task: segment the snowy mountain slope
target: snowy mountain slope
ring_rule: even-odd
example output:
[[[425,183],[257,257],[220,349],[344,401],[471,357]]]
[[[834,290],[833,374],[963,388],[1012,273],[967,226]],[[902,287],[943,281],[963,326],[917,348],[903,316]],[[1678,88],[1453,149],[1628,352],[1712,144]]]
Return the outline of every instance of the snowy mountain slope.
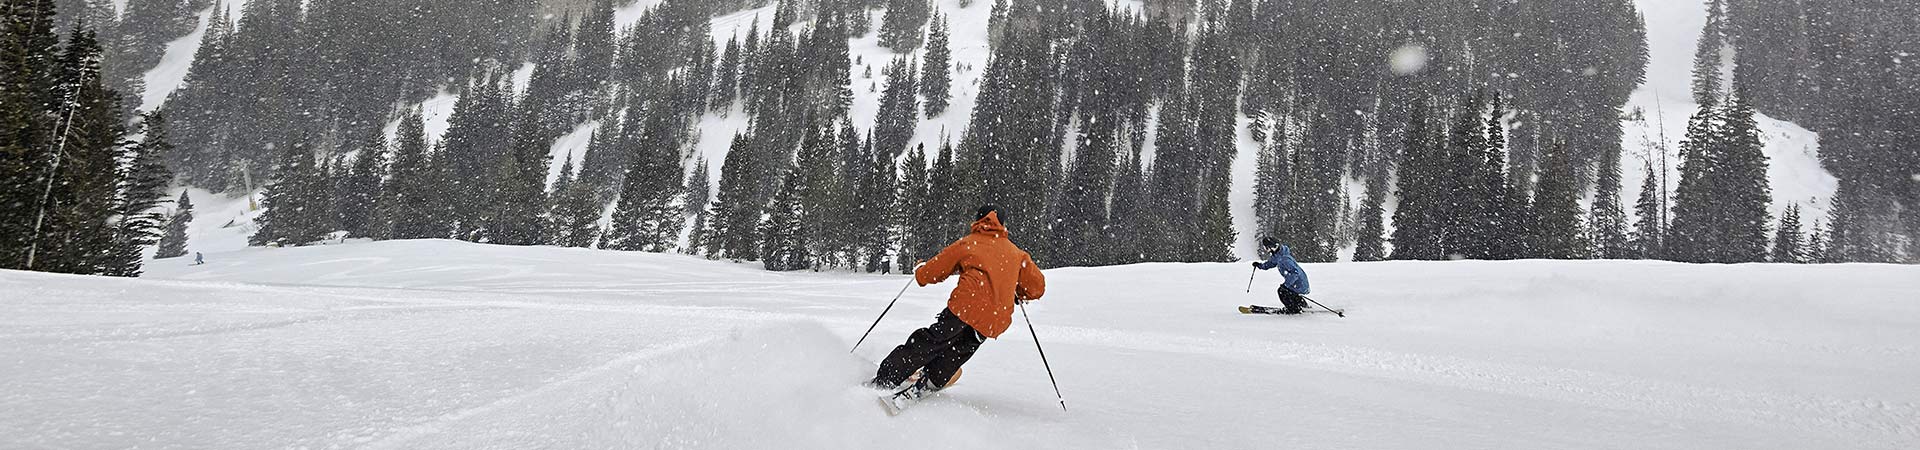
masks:
[[[1658,167],[1658,155],[1648,151],[1662,141],[1669,158],[1669,190],[1678,184],[1679,145],[1685,134],[1687,119],[1699,107],[1691,99],[1691,80],[1695,46],[1706,19],[1706,1],[1636,0],[1646,22],[1650,55],[1646,81],[1628,102],[1627,110],[1640,109],[1644,114],[1644,121],[1624,121],[1622,169],[1624,177],[1622,199],[1629,207],[1639,193],[1645,164],[1650,160]],[[1795,124],[1770,118],[1763,113],[1755,116],[1762,129],[1769,161],[1768,174],[1773,192],[1772,214],[1777,218],[1789,204],[1802,204],[1805,225],[1811,230],[1816,220],[1825,220],[1838,182],[1819,162],[1819,135]]]
[[[845,352],[906,279],[898,276],[764,272],[753,266],[670,255],[482,245],[430,239],[219,253],[201,267],[176,258],[149,264],[149,279],[129,280],[0,271],[0,447],[153,447],[632,448],[1909,448],[1920,437],[1920,340],[1920,268],[1885,265],[1699,265],[1609,261],[1423,262],[1311,265],[1317,300],[1350,310],[1348,318],[1242,316],[1231,306],[1271,300],[1278,277],[1261,273],[1254,293],[1242,293],[1248,268],[1230,264],[1158,264],[1049,271],[1049,296],[1030,309],[1071,411],[1060,411],[1023,325],[987,344],[956,387],[897,418],[887,418],[858,383],[882,354],[936,312],[950,286],[911,289],[854,356]]]
[[[1647,81],[1627,106],[1644,112],[1644,120],[1623,122],[1623,203],[1630,204],[1639,193],[1645,162],[1658,159],[1648,150],[1661,148],[1676,154],[1685,123],[1695,106],[1686,98],[1693,44],[1704,21],[1704,2],[1637,1],[1647,20],[1651,54]],[[963,9],[959,0],[940,0],[934,5],[950,18],[955,68],[952,105],[945,114],[920,122],[914,141],[936,150],[941,142],[958,140],[968,123],[989,53],[986,32],[991,3],[978,1]],[[1818,162],[1818,136],[1790,123],[1759,117],[1766,136],[1774,196],[1773,210],[1776,215],[1792,203],[1806,206],[1807,227],[1827,215],[1827,203],[1838,183]],[[877,45],[877,28],[882,9],[872,11],[876,29],[850,43],[851,52],[858,62],[852,71],[855,99],[851,118],[864,129],[873,122],[884,77],[877,75],[896,54]],[[140,107],[144,110],[156,109],[184,78],[211,9],[201,12],[201,25],[194,33],[170,43],[161,63],[146,74],[147,91]],[[1253,202],[1256,144],[1243,134],[1232,172],[1234,190],[1230,198],[1243,254],[1250,250],[1256,237]],[[712,161],[710,178],[716,180],[733,135],[746,129],[747,116],[736,109],[727,115],[706,114],[699,121],[700,138],[693,152]],[[756,17],[764,28],[772,19],[774,6],[723,14],[712,19],[711,30],[717,44],[746,31]],[[443,134],[456,96],[445,92],[419,104],[428,118],[428,136],[436,142]],[[554,169],[559,168],[558,158],[570,152],[580,158],[588,141],[578,130],[553,143]],[[616,25],[622,28],[637,21],[644,10],[658,4],[658,0],[635,0],[616,10]],[[515,73],[516,86],[523,86],[533,66],[525,63]],[[238,2],[222,2],[231,14],[239,14]],[[1115,4],[1139,10],[1139,2],[1120,0]],[[1364,189],[1350,189],[1349,195],[1356,204]],[[1678,172],[1678,158],[1671,158],[1668,171]],[[398,123],[397,119],[387,127],[390,136]],[[870,69],[877,74],[871,78],[862,76]],[[1678,177],[1670,176],[1669,189]]]

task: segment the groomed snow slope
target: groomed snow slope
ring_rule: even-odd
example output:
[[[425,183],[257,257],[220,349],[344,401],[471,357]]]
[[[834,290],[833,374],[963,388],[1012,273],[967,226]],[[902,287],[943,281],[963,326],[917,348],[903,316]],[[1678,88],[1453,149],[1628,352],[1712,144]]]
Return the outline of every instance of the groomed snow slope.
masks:
[[[878,357],[937,312],[950,285],[911,289],[855,355],[846,351],[906,279],[897,276],[766,272],[752,266],[665,255],[535,247],[517,248],[428,240],[212,253],[202,267],[177,258],[150,263],[148,279],[133,280],[0,271],[0,448],[80,447],[655,448],[1847,448],[1912,448],[1920,436],[1920,267],[1879,265],[1729,266],[1607,261],[1427,262],[1308,265],[1321,302],[1347,308],[1351,316],[1242,316],[1232,306],[1270,300],[1278,276],[1262,273],[1253,293],[1241,293],[1249,270],[1238,264],[1160,264],[1049,271],[1049,296],[1030,310],[1072,411],[1059,410],[1025,325],[985,345],[954,389],[898,417],[886,417],[860,382]]]

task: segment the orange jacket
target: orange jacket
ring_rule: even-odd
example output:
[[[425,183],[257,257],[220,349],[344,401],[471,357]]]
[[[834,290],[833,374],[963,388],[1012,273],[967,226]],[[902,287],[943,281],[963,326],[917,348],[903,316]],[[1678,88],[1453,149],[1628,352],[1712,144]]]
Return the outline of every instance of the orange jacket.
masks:
[[[956,241],[916,270],[916,280],[920,286],[938,283],[955,273],[960,274],[960,279],[948,302],[948,309],[984,336],[994,339],[1009,328],[1015,299],[1037,300],[1044,294],[1045,282],[1043,274],[1027,253],[1011,242],[1006,229],[1000,222],[995,211],[971,224],[971,233]]]

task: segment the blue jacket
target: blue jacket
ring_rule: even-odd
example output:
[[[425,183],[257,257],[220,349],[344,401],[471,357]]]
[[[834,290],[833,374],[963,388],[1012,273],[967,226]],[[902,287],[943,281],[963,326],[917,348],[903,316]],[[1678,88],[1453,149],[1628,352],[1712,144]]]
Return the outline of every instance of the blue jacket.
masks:
[[[1289,246],[1282,245],[1279,250],[1272,253],[1267,261],[1258,266],[1262,270],[1278,268],[1286,280],[1282,286],[1299,294],[1310,294],[1310,285],[1306,274],[1291,254]]]

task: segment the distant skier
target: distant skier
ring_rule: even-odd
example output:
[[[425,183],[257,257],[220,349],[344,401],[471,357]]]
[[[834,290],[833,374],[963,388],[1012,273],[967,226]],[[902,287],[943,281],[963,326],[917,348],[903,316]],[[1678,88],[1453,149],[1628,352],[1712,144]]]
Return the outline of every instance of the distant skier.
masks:
[[[1270,237],[1263,237],[1261,241],[1261,249],[1267,260],[1263,262],[1252,262],[1255,268],[1261,270],[1278,268],[1286,280],[1278,290],[1279,297],[1284,306],[1278,313],[1283,314],[1300,314],[1306,305],[1303,295],[1311,293],[1307,276],[1292,255],[1288,246],[1279,244],[1277,240]]]
[[[194,263],[191,265],[200,265],[204,264],[203,255],[199,252],[194,252]]]
[[[1043,274],[1027,253],[1010,241],[997,205],[986,205],[979,208],[969,234],[959,239],[916,269],[915,276],[919,286],[938,283],[957,273],[960,278],[947,303],[947,308],[937,315],[935,323],[912,333],[907,341],[893,350],[882,362],[875,376],[868,384],[872,387],[899,390],[898,398],[917,399],[946,387],[986,338],[996,338],[1009,328],[1016,303],[1038,299],[1044,294],[1045,282]],[[911,386],[899,387],[917,372],[921,375]]]

